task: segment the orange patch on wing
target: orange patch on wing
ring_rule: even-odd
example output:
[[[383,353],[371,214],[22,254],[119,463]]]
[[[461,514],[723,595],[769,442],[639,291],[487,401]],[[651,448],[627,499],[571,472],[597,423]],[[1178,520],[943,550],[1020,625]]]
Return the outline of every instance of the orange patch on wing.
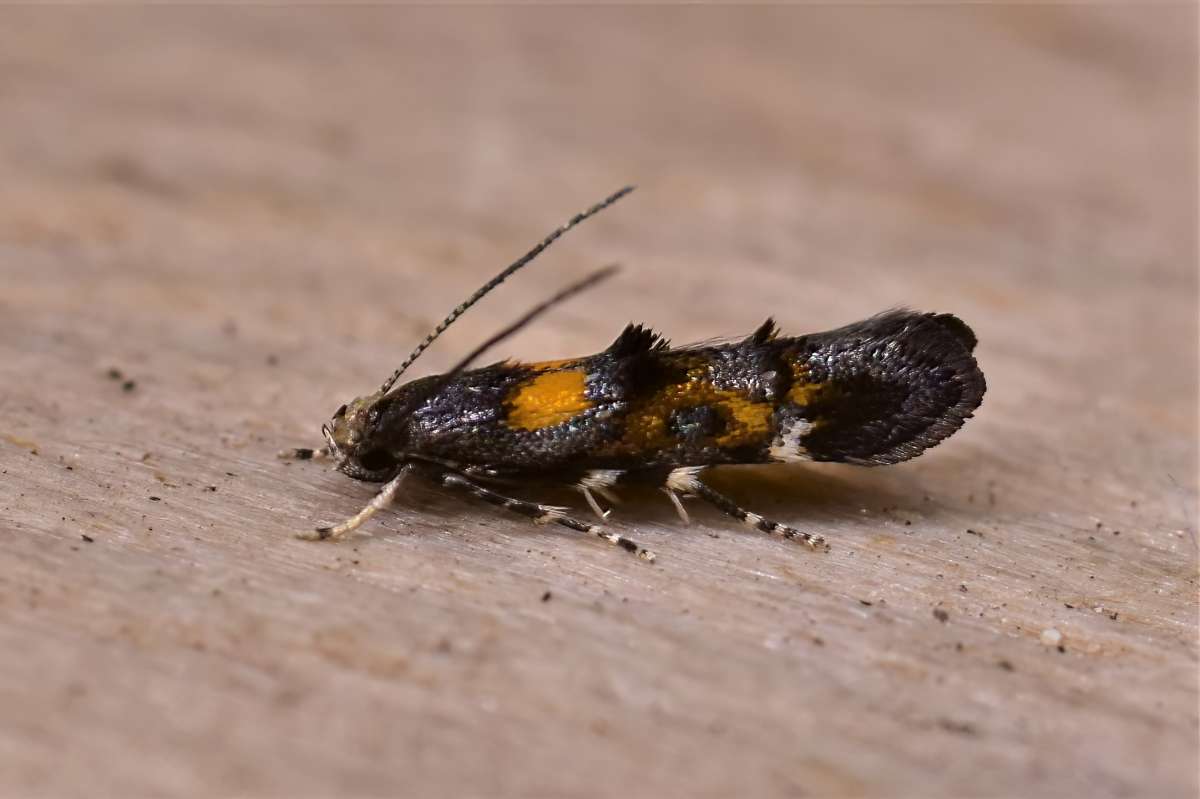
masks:
[[[593,406],[586,394],[586,376],[584,371],[545,371],[520,384],[514,388],[507,399],[509,409],[504,423],[510,428],[532,431],[565,423]],[[543,367],[547,364],[534,364],[534,368]]]
[[[808,405],[823,389],[828,388],[828,383],[810,381],[808,365],[793,355],[789,359],[789,365],[792,373],[793,383],[787,395],[787,401],[792,404],[799,405]]]
[[[766,440],[770,432],[770,422],[774,407],[773,403],[751,401],[742,392],[716,389],[707,379],[707,369],[702,363],[688,369],[688,379],[682,382],[666,386],[633,406],[625,417],[625,429],[621,439],[608,447],[606,454],[632,454],[659,450],[677,445],[679,440],[668,428],[669,420],[675,411],[701,406],[724,409],[728,415],[728,428],[714,441],[720,447],[733,447],[758,444]]]

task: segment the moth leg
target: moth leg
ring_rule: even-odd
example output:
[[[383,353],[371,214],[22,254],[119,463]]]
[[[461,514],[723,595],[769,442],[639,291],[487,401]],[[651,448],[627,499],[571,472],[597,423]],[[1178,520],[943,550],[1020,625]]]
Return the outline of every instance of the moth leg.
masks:
[[[823,537],[810,534],[771,520],[742,508],[731,499],[709,487],[699,479],[698,474],[706,467],[684,467],[673,470],[667,477],[667,490],[698,497],[751,528],[769,534],[781,534],[784,538],[802,541],[814,549],[825,544]]]
[[[405,464],[399,471],[359,513],[338,525],[331,527],[321,527],[314,530],[297,533],[296,537],[305,540],[323,540],[339,538],[359,528],[377,512],[389,506],[394,500],[404,480],[413,470],[412,464]]]
[[[586,486],[580,485],[580,490],[592,511],[602,520],[606,520],[611,513],[611,508],[607,509],[603,509],[596,500],[593,495],[591,490]]]
[[[681,520],[686,524],[690,524],[690,517],[687,511],[683,505],[678,491],[668,486],[664,486],[662,490],[669,498],[673,504]]]
[[[593,491],[611,503],[616,504],[619,500],[611,490],[626,472],[616,469],[598,469],[586,472],[576,485],[593,511],[603,520],[610,515],[611,509],[602,509],[593,495]]]
[[[441,482],[446,486],[462,489],[478,498],[526,517],[539,524],[556,523],[575,531],[594,535],[639,556],[645,560],[653,562],[656,555],[628,538],[605,532],[598,526],[579,521],[566,515],[566,508],[529,502],[505,496],[475,483],[463,476],[452,472],[446,472],[441,477]]]
[[[328,446],[316,449],[308,448],[291,448],[282,450],[277,453],[276,457],[285,460],[322,460],[328,457],[330,453]]]

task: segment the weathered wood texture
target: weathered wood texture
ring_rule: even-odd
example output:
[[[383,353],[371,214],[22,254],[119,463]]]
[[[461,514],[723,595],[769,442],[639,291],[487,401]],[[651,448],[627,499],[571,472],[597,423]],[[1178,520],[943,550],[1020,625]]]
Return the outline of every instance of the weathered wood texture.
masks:
[[[957,795],[1195,796],[1197,791],[1197,540],[1196,8],[1194,6],[820,9],[13,9],[0,15],[0,795]],[[505,345],[514,357],[561,357],[601,349],[627,320],[650,321],[678,342],[747,332],[771,313],[792,333],[827,328],[900,304],[958,313],[975,327],[990,388],[979,416],[952,440],[911,464],[876,470],[820,466],[725,471],[713,480],[753,507],[831,539],[828,555],[740,530],[699,508],[684,528],[660,494],[630,495],[615,525],[659,552],[659,565],[420,488],[351,543],[320,546],[291,539],[291,532],[354,513],[372,490],[314,464],[279,464],[276,449],[310,443],[337,404],[372,389],[449,306],[567,215],[629,180],[641,190],[558,245],[533,272],[480,304],[421,363],[434,371],[554,288],[609,260],[625,264],[623,275]]]

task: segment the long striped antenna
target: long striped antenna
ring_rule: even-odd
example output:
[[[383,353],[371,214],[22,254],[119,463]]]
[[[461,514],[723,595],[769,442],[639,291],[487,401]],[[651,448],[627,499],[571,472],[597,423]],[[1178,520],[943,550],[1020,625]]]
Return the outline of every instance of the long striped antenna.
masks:
[[[566,287],[548,299],[535,306],[514,322],[490,337],[471,351],[449,370],[434,380],[422,390],[410,397],[399,416],[405,416],[461,373],[473,362],[491,348],[518,332],[542,314],[566,300],[592,287],[615,274],[619,268],[615,263],[594,271],[584,278]]]
[[[391,389],[402,375],[438,337],[466,311],[517,271],[525,266],[562,235],[578,224],[603,210],[634,190],[635,186],[626,186],[593,206],[575,215],[563,225],[552,232],[523,256],[495,276],[459,305],[414,349],[401,365],[382,386],[380,393],[385,394]]]

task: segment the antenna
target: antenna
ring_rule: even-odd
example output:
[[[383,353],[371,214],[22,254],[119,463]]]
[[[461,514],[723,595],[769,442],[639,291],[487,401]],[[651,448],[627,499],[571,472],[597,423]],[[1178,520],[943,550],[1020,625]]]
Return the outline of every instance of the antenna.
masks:
[[[454,378],[460,374],[473,362],[488,350],[516,333],[547,311],[564,301],[592,287],[615,274],[620,269],[617,264],[609,264],[561,290],[550,298],[540,303],[515,321],[480,344],[448,371],[430,383],[427,387],[410,398],[400,417],[406,416],[418,407],[424,400],[433,395]]]
[[[454,309],[409,355],[401,365],[381,387],[380,394],[386,394],[412,363],[455,321],[472,306],[517,271],[525,266],[568,230],[603,210],[634,190],[635,186],[626,186],[593,206],[575,215],[566,223],[552,232],[523,256],[500,272]],[[550,306],[590,284],[594,276],[565,290],[566,295],[558,295],[550,301]],[[546,305],[535,310],[534,317],[550,307]],[[521,326],[531,321],[531,317],[521,322]],[[488,347],[498,343],[497,339],[488,343]],[[513,329],[503,338],[517,331]],[[481,352],[472,356],[477,358]]]

